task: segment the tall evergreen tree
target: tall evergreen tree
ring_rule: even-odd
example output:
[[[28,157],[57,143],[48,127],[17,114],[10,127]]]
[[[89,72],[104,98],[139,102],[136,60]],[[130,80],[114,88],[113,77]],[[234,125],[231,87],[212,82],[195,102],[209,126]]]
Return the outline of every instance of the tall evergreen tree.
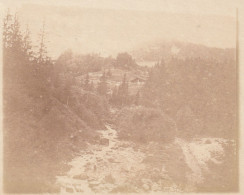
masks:
[[[111,100],[110,98],[111,103],[116,104],[114,105],[118,104],[118,87],[116,86],[115,85],[112,91]]]
[[[46,41],[45,23],[45,21],[43,21],[42,27],[40,31],[39,38],[39,42],[38,51],[36,55],[36,59],[38,63],[43,63],[41,64],[45,63],[48,58],[47,55],[47,49],[45,41]]]
[[[9,10],[8,10],[6,15],[3,20],[3,51],[5,51],[5,49],[9,48],[13,45],[11,45],[12,41],[12,35],[13,25],[12,20],[13,22],[13,17],[10,13]]]
[[[30,31],[28,26],[27,24],[26,28],[23,38],[23,51],[25,55],[26,59],[27,59],[31,61],[33,60],[33,54],[31,42],[30,35]]]
[[[109,70],[107,72],[107,76],[110,77],[112,76],[112,73],[110,67]]]
[[[124,74],[123,80],[121,84],[118,89],[118,100],[122,106],[123,105],[128,104],[129,97],[128,84],[126,77],[126,74]]]
[[[14,52],[18,52],[19,56],[20,55],[22,54],[20,53],[22,49],[22,37],[20,29],[20,25],[19,20],[17,14],[17,12],[14,17],[14,19],[12,29],[12,47],[14,50]]]
[[[38,79],[39,85],[44,86],[45,86],[46,91],[50,89],[48,87],[52,85],[53,81],[53,75],[54,73],[53,68],[53,64],[50,58],[47,54],[46,37],[45,25],[45,21],[44,20],[39,36],[39,44],[35,59],[36,63],[36,68],[35,73]]]
[[[134,101],[135,105],[139,105],[140,97],[140,90],[138,90],[135,96],[135,103]]]
[[[84,89],[86,90],[90,90],[90,86],[89,73],[87,73],[84,83]]]
[[[101,95],[106,96],[107,94],[107,89],[108,91],[107,86],[107,84],[105,72],[104,72],[101,78],[100,77],[100,82],[98,83],[97,92]]]
[[[9,10],[3,22],[3,52],[4,70],[4,74],[6,79],[10,79],[13,81],[22,82],[25,78],[24,71],[25,73],[25,68],[23,68],[26,64],[25,59],[23,53],[23,47],[22,49],[23,44],[22,35],[20,29],[20,25],[17,13],[14,16],[9,13]]]

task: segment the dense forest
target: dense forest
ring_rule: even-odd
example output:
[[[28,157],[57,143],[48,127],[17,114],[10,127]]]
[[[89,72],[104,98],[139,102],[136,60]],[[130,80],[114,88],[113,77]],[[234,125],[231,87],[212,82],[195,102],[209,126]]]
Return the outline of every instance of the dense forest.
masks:
[[[65,172],[68,168],[65,164],[78,154],[80,150],[87,148],[89,144],[99,144],[101,140],[97,131],[104,128],[109,123],[118,130],[118,136],[120,140],[128,140],[138,145],[153,143],[173,144],[176,137],[189,141],[198,138],[209,137],[230,139],[236,140],[237,134],[237,95],[235,53],[234,49],[215,49],[197,45],[189,45],[194,50],[176,44],[183,51],[178,55],[170,55],[170,46],[166,45],[159,50],[161,57],[156,59],[153,52],[146,53],[137,51],[134,57],[128,53],[120,53],[115,57],[103,57],[98,54],[76,54],[69,50],[64,51],[57,59],[51,59],[47,53],[45,23],[40,27],[39,42],[31,43],[31,33],[27,26],[23,31],[17,14],[7,13],[3,21],[3,88],[4,162],[4,188],[6,192],[13,193],[56,192],[60,189],[55,184],[55,176]],[[231,168],[227,170],[222,170],[222,175],[216,178],[209,177],[209,183],[203,186],[199,186],[198,190],[207,191],[211,189],[211,183],[215,183],[225,174],[225,179],[215,188],[222,191],[236,189],[236,185],[231,182],[236,175],[235,165],[237,157],[230,151],[228,158],[221,166],[228,164]],[[158,60],[153,67],[143,67],[138,65],[135,58],[143,59]]]

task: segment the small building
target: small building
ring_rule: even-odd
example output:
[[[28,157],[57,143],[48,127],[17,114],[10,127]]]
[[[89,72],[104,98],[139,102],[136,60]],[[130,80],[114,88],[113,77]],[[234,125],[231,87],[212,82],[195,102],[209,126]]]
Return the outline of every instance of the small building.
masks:
[[[130,82],[138,84],[142,84],[145,83],[146,79],[140,77],[137,77],[133,78]]]

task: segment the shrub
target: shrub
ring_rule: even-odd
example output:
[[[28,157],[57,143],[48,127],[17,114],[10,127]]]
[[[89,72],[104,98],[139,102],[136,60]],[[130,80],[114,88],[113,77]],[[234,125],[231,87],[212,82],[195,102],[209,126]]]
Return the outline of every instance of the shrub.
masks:
[[[157,141],[171,142],[176,134],[176,127],[173,121],[169,117],[159,110],[151,108],[142,107],[138,107],[134,106],[136,107],[124,108],[122,109],[116,118],[116,122],[118,126],[119,131],[119,135],[121,139],[130,139],[136,141],[142,142]]]

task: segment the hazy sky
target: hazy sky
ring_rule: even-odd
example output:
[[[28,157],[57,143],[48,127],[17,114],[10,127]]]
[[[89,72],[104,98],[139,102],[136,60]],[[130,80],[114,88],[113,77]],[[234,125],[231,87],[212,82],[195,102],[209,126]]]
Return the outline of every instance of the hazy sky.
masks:
[[[57,56],[65,49],[70,48],[77,52],[83,53],[94,52],[99,52],[102,54],[113,55],[121,51],[129,51],[144,43],[157,40],[175,40],[202,44],[214,47],[235,47],[235,14],[239,1],[223,0],[130,0],[60,0],[56,1],[48,0],[22,0],[9,0],[4,2],[6,7],[11,7],[13,11],[17,10],[20,16],[22,24],[29,24],[34,42],[44,19],[46,23],[47,37],[49,41],[49,53],[53,56]],[[45,6],[37,6],[32,3],[39,4],[45,4]]]
[[[14,5],[18,6],[21,4],[26,3],[45,4],[60,6],[61,5],[67,5],[72,6],[72,5],[81,7],[92,8],[119,9],[134,10],[160,11],[178,13],[193,13],[210,14],[227,15],[232,16],[235,11],[234,9],[239,5],[241,0],[1,0],[7,5]]]

